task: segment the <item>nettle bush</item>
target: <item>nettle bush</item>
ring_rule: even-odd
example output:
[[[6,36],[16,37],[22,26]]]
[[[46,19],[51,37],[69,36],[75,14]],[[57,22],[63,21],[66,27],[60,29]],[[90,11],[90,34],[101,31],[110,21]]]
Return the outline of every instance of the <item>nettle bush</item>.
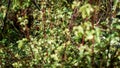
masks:
[[[57,68],[55,67],[68,68],[76,67],[91,68],[93,67],[98,68],[104,67],[108,68],[110,67],[114,68],[119,68],[120,66],[120,29],[119,14],[120,4],[119,0],[108,0],[104,1],[98,0],[85,0],[87,1],[79,0],[48,0],[44,1],[38,0],[32,1],[34,0],[15,0],[9,1],[3,0],[0,4],[0,12],[1,10],[0,17],[0,67],[13,67],[18,68],[27,67],[31,67],[35,68],[44,67]]]

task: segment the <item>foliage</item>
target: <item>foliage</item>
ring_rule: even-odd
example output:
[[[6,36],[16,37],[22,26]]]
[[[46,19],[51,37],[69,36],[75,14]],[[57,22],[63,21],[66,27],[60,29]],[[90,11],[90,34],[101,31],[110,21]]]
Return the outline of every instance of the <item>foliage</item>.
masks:
[[[33,0],[37,2],[36,3],[36,4],[31,0],[12,0],[9,6],[9,0],[2,0],[0,4],[0,67],[4,68],[9,67],[21,68],[24,67],[31,67],[35,68],[44,67],[57,68],[55,67],[68,68],[76,67],[87,68],[103,68],[101,67],[107,68],[111,67],[115,68],[119,68],[120,66],[120,20],[119,12],[120,8],[120,4],[119,0],[104,0],[106,1],[98,0],[45,0]],[[116,17],[119,16],[118,18]]]

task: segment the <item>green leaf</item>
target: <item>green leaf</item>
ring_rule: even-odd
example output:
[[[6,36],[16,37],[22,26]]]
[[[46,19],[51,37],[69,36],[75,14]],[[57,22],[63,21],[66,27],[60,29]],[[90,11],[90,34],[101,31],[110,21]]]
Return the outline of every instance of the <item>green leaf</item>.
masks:
[[[120,29],[120,25],[116,25],[116,29]]]
[[[93,12],[93,9],[91,5],[90,4],[86,4],[84,5],[79,8],[79,13],[80,11],[82,13],[82,17],[83,19],[90,16],[90,13]]]

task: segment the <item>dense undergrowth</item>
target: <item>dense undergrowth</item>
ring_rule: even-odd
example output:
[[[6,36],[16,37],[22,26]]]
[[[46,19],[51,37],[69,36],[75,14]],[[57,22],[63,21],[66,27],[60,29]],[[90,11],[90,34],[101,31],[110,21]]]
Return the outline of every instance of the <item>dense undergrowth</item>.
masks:
[[[20,68],[27,68],[31,67],[36,68],[41,68],[47,67],[54,68],[58,67],[63,68],[75,68],[73,67],[82,68],[119,68],[120,66],[120,18],[119,14],[120,10],[120,4],[119,0],[3,0],[1,1],[0,2],[0,67],[3,68],[13,68],[11,67]]]

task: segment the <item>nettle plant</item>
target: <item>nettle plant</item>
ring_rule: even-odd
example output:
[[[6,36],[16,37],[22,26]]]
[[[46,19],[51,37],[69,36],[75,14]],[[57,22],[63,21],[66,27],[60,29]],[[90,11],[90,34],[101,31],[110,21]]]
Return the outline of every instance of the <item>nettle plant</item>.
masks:
[[[15,0],[11,1],[11,6],[7,7],[8,2],[3,0],[0,4],[1,5],[0,10],[2,13],[0,13],[0,45],[0,66],[3,67],[39,67],[51,67],[49,68],[57,67],[61,67],[65,68],[70,67],[70,68],[75,67],[81,67],[85,68],[98,67],[98,68],[105,67],[113,67],[118,68],[120,65],[120,48],[119,50],[120,44],[120,33],[119,35],[120,29],[119,18],[115,18],[119,15],[118,11],[120,4],[118,0],[111,1],[111,0],[104,1],[98,0],[85,0],[87,1],[80,0],[82,1],[76,0],[48,0],[44,1],[38,0]],[[6,13],[7,14],[6,19],[6,21],[4,21],[5,17]]]

